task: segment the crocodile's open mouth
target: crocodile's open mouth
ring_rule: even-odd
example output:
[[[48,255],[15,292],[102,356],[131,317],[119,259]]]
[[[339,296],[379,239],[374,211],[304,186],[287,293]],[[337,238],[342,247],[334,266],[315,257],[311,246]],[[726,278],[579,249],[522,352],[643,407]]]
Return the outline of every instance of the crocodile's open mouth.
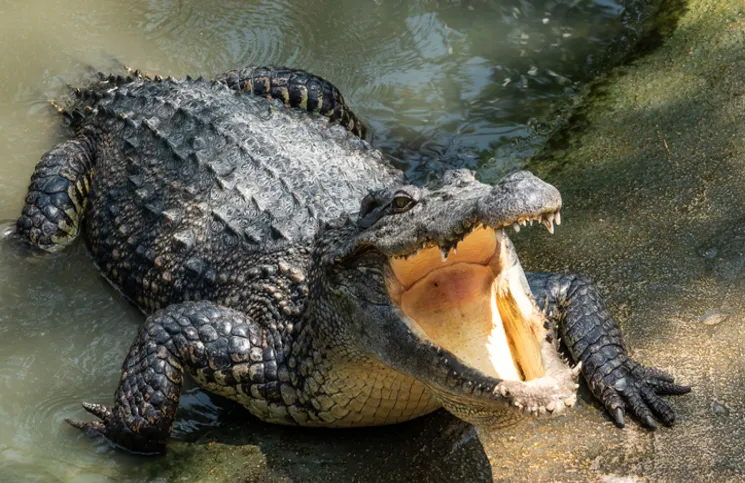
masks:
[[[464,236],[454,249],[445,252],[437,246],[426,247],[409,256],[391,258],[387,287],[392,299],[406,316],[406,322],[414,333],[455,355],[463,364],[479,371],[489,377],[502,380],[527,381],[544,377],[546,372],[541,352],[541,343],[545,338],[544,316],[537,309],[511,245],[504,233],[504,227],[492,228],[480,226]],[[561,223],[557,212],[514,220],[521,225],[537,220],[542,223],[553,233],[553,222]]]

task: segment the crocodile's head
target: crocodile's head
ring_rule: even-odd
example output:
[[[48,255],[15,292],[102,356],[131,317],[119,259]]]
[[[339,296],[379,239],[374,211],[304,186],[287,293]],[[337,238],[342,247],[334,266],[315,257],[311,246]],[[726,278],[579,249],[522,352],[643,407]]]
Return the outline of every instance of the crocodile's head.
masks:
[[[521,414],[557,414],[575,403],[577,369],[571,370],[561,357],[547,329],[545,317],[536,306],[514,248],[504,228],[540,222],[551,232],[560,219],[561,197],[557,189],[525,171],[506,176],[496,187],[480,183],[467,170],[449,171],[438,183],[423,188],[405,186],[372,193],[362,200],[359,217],[326,228],[321,235],[323,257],[316,260],[320,266],[312,278],[323,277],[323,295],[332,306],[324,324],[346,344],[355,347],[393,369],[419,380],[433,392],[447,410],[466,420],[479,423],[505,424]]]

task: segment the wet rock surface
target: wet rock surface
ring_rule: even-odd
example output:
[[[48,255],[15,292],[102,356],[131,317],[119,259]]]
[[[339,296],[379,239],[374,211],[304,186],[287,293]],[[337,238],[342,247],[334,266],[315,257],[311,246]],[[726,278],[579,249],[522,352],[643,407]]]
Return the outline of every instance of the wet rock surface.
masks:
[[[195,442],[172,442],[154,481],[242,482],[247,481],[541,481],[552,482],[741,481],[745,476],[745,305],[745,159],[745,9],[739,1],[691,0],[676,29],[661,48],[613,71],[590,90],[575,118],[554,140],[529,168],[560,188],[564,199],[563,224],[552,238],[540,230],[525,230],[514,237],[525,268],[589,274],[600,284],[623,329],[635,359],[669,371],[680,381],[694,386],[691,394],[669,399],[679,416],[675,426],[650,432],[629,421],[625,429],[616,429],[582,386],[579,406],[563,418],[529,422],[507,429],[474,428],[442,412],[400,426],[349,431],[324,431],[270,426],[228,409],[225,432],[204,434]]]

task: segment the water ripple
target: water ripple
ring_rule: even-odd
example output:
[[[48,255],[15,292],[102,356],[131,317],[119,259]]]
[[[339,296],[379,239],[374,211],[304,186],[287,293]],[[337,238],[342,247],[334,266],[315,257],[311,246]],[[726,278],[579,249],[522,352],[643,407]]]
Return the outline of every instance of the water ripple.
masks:
[[[305,45],[312,42],[313,36],[305,12],[286,0],[251,2],[232,0],[217,2],[211,1],[149,0],[141,26],[148,38],[186,70],[201,73],[209,72],[216,73],[231,67],[250,64],[277,64],[292,61],[302,63]],[[188,49],[184,50],[184,45],[189,45]]]

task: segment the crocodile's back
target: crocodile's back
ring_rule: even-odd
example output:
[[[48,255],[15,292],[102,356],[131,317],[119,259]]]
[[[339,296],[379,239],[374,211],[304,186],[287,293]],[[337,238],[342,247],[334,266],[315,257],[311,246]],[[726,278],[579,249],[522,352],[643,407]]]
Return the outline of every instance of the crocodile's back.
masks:
[[[155,308],[185,297],[174,286],[199,284],[190,291],[204,291],[219,278],[236,272],[225,265],[237,250],[259,256],[282,245],[306,246],[322,221],[358,211],[361,198],[371,190],[395,183],[398,175],[370,145],[341,128],[306,113],[294,111],[267,100],[231,90],[222,85],[199,80],[163,81],[138,80],[105,90],[97,88],[87,102],[95,111],[85,123],[101,132],[86,223],[86,238],[101,268],[117,285],[147,308]]]

